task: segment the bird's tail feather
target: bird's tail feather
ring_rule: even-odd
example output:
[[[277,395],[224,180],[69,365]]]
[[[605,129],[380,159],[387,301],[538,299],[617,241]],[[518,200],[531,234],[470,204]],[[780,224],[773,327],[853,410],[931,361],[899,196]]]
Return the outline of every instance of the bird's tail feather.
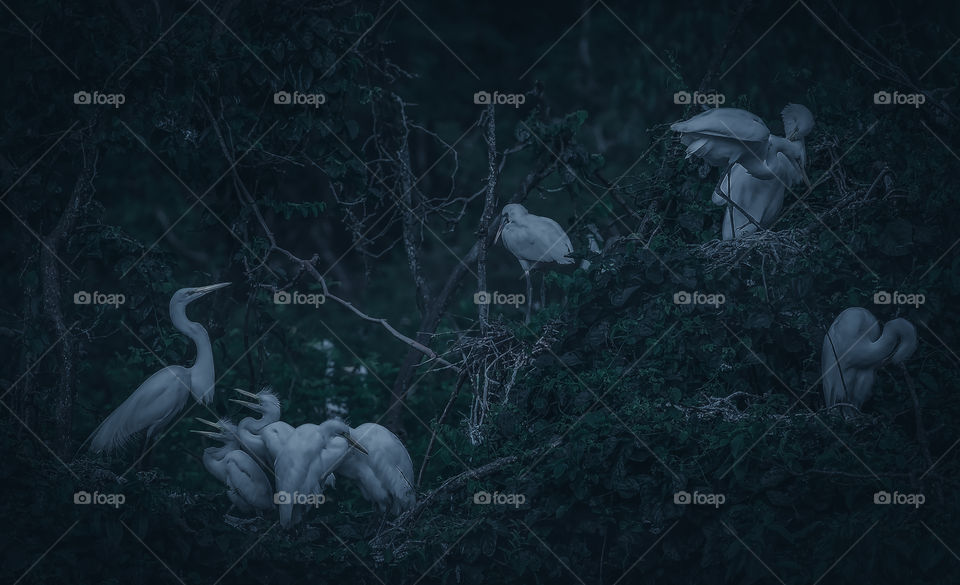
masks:
[[[107,417],[94,432],[90,439],[90,450],[97,453],[112,452],[121,449],[126,445],[133,435],[142,430],[129,423],[133,418],[136,408],[135,402],[131,397],[126,400]]]

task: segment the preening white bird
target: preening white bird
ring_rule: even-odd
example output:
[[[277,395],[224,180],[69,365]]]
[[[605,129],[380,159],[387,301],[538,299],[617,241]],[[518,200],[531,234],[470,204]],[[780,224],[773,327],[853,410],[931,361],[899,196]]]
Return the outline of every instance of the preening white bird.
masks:
[[[281,525],[285,528],[289,528],[299,523],[305,506],[299,502],[302,497],[313,494],[318,495],[322,493],[321,483],[326,472],[321,457],[324,448],[334,437],[340,437],[350,446],[366,456],[367,450],[351,437],[350,427],[340,420],[329,420],[319,425],[305,424],[295,428],[288,438],[276,461],[275,467],[277,492],[285,495],[285,501],[279,503]]]
[[[213,399],[215,378],[212,348],[207,332],[201,324],[188,320],[185,311],[187,305],[209,293],[229,285],[231,283],[221,283],[197,288],[184,288],[175,292],[169,303],[169,311],[174,327],[193,341],[196,345],[197,357],[192,367],[168,366],[153,374],[104,420],[91,437],[91,450],[98,453],[113,451],[123,446],[134,434],[145,431],[145,445],[161,430],[171,423],[182,409],[191,395],[199,403],[207,404]]]
[[[852,307],[843,311],[831,325],[824,339],[821,359],[823,387],[825,402],[828,407],[841,403],[850,403],[859,409],[871,397],[877,369],[889,362],[899,364],[911,357],[918,345],[916,329],[910,322],[902,318],[892,319],[882,328],[874,315],[864,308]],[[845,417],[855,413],[854,409],[842,406]]]
[[[672,124],[670,129],[681,133],[681,141],[687,148],[685,157],[698,156],[712,166],[724,168],[729,172],[733,165],[739,163],[751,175],[760,179],[771,179],[778,178],[792,184],[802,181],[806,184],[810,184],[804,169],[806,156],[801,134],[813,126],[812,114],[807,121],[808,110],[802,106],[791,105],[784,109],[785,137],[774,136],[759,117],[745,110],[734,108],[718,108],[707,110],[685,121]]]
[[[502,209],[500,226],[495,237],[495,243],[502,237],[504,245],[518,260],[523,269],[527,287],[527,321],[529,321],[530,307],[532,300],[532,287],[529,274],[530,270],[549,263],[571,264],[575,261],[568,256],[573,250],[570,238],[557,222],[549,218],[531,214],[522,204],[508,204]]]
[[[795,186],[802,179],[791,165],[779,165],[777,176],[769,179],[762,179],[751,175],[745,167],[739,163],[734,165],[719,182],[712,196],[713,203],[726,206],[722,227],[722,240],[729,240],[755,232],[758,228],[767,228],[772,224],[782,209],[786,189]],[[813,128],[814,120],[812,113],[804,106],[797,104],[788,104],[781,113],[785,129],[786,139],[800,145],[799,164],[802,169],[806,161],[805,138]]]
[[[260,510],[270,510],[274,508],[273,493],[270,483],[265,473],[249,454],[241,450],[236,433],[236,426],[227,420],[221,420],[217,423],[198,418],[201,422],[215,427],[218,431],[191,431],[222,442],[222,446],[205,448],[202,460],[204,467],[215,477],[228,487],[227,495],[231,501],[241,512],[248,513]]]
[[[323,473],[336,473],[342,478],[347,478],[357,483],[364,498],[377,506],[381,513],[389,513],[395,516],[413,507],[417,503],[413,483],[413,465],[410,455],[399,438],[385,427],[375,423],[364,423],[353,429],[349,435],[367,451],[367,455],[360,455],[340,436],[332,437],[324,448],[321,455]]]

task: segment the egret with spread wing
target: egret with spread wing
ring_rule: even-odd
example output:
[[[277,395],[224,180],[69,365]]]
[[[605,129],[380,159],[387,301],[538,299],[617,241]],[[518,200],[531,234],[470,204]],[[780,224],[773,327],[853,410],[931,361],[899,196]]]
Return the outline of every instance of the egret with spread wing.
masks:
[[[565,265],[574,263],[573,259],[568,256],[573,250],[570,238],[557,222],[549,218],[532,214],[521,204],[508,204],[502,210],[501,223],[495,238],[495,243],[502,237],[504,245],[518,260],[523,269],[527,287],[527,308],[526,319],[529,323],[532,288],[529,271],[544,264],[553,263]]]
[[[791,165],[779,165],[780,174],[770,179],[758,178],[750,174],[744,165],[737,163],[721,179],[712,196],[713,203],[726,206],[722,228],[722,240],[729,240],[755,232],[759,228],[767,228],[772,224],[782,209],[786,189],[797,185],[802,179]],[[805,168],[806,157],[805,138],[813,128],[814,120],[812,113],[804,106],[797,104],[788,104],[781,113],[787,139],[800,145],[799,166]]]
[[[145,444],[161,430],[173,421],[191,395],[199,403],[207,404],[213,399],[215,379],[212,347],[207,332],[203,326],[188,319],[185,312],[187,305],[209,293],[229,285],[229,282],[196,288],[184,288],[175,292],[169,303],[169,311],[174,327],[193,341],[197,350],[197,358],[192,367],[167,366],[151,376],[105,419],[91,437],[91,450],[98,453],[114,451],[123,446],[134,434],[145,431]]]

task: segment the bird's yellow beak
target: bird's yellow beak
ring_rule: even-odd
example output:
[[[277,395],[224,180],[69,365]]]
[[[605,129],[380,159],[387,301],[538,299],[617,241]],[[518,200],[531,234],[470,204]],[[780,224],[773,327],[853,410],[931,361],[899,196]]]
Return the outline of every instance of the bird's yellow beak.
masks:
[[[200,297],[214,291],[225,287],[230,285],[230,282],[226,282],[224,283],[220,283],[203,287],[199,287],[195,289],[195,293],[197,293]]]
[[[213,427],[220,429],[220,425],[219,424],[199,417],[195,417],[195,420]]]
[[[238,388],[234,388],[234,391],[244,396],[251,398],[258,399],[258,395]]]
[[[350,446],[364,454],[369,455],[368,451],[347,432],[340,434],[347,442]]]
[[[260,406],[259,403],[253,403],[236,399],[229,399],[227,400],[241,405],[254,410],[259,410]]]
[[[498,241],[505,226],[508,222],[508,220],[506,219],[502,219],[499,227],[496,234],[494,242],[496,244]]]
[[[208,431],[196,430],[190,430],[191,433],[193,433],[205,436],[212,438],[222,438],[223,434]]]

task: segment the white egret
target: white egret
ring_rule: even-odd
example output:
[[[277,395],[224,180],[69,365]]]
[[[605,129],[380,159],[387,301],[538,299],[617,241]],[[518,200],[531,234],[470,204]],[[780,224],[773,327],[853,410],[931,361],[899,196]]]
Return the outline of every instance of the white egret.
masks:
[[[197,288],[184,288],[175,292],[170,301],[169,311],[174,327],[192,340],[196,344],[197,357],[192,367],[168,366],[153,374],[104,420],[91,437],[91,450],[98,453],[113,451],[123,446],[130,437],[138,432],[145,431],[145,444],[163,428],[171,423],[184,406],[190,394],[199,403],[207,404],[213,399],[215,379],[212,347],[207,332],[201,324],[188,320],[185,311],[187,305],[209,293],[229,285],[231,283],[221,283]]]
[[[713,203],[726,206],[722,228],[722,240],[729,240],[755,232],[759,228],[765,228],[772,224],[782,209],[786,188],[792,187],[802,180],[790,165],[779,165],[779,173],[773,178],[763,179],[753,176],[743,165],[736,163],[720,181],[712,196]],[[798,144],[801,148],[799,158],[799,167],[805,167],[806,155],[804,139],[813,128],[814,120],[812,113],[804,106],[797,104],[788,104],[781,113],[787,139]]]
[[[774,136],[759,117],[745,110],[733,108],[718,108],[707,110],[685,121],[672,124],[670,129],[681,133],[681,141],[687,148],[686,157],[697,156],[712,166],[726,168],[729,173],[734,164],[741,164],[749,174],[760,179],[787,178],[785,182],[810,184],[804,169],[805,163],[805,147],[802,140],[795,140],[806,128],[809,111],[802,106],[791,105],[784,109],[785,130],[787,137]],[[812,127],[812,114],[808,122]],[[787,123],[788,116],[792,122]]]
[[[281,409],[278,397],[268,389],[255,394],[238,389],[233,390],[245,396],[258,399],[256,403],[234,399],[229,400],[261,413],[259,418],[247,417],[241,420],[237,427],[238,438],[243,448],[249,453],[269,472],[273,473],[277,458],[295,428],[280,419]],[[325,486],[335,487],[335,477],[331,475],[327,477]]]
[[[247,513],[259,510],[270,510],[274,508],[273,494],[270,482],[264,472],[250,456],[240,448],[240,444],[236,434],[236,426],[226,419],[215,423],[197,417],[199,421],[217,428],[217,432],[194,430],[192,432],[212,438],[223,443],[218,447],[209,447],[204,450],[203,459],[204,466],[211,474],[228,487],[227,495],[233,504],[242,512]]]
[[[899,364],[909,358],[917,348],[918,343],[916,329],[909,321],[899,318],[890,321],[882,328],[872,313],[864,308],[852,307],[841,312],[829,329],[824,339],[821,360],[825,403],[829,407],[839,403],[849,403],[859,408],[871,397],[877,369],[889,362]],[[843,407],[844,416],[850,416],[855,412],[852,408]]]
[[[277,491],[282,497],[279,503],[281,525],[286,529],[298,524],[302,516],[303,506],[301,502],[305,496],[322,494],[321,481],[326,472],[322,462],[321,453],[330,440],[336,437],[342,437],[346,444],[366,455],[367,451],[351,437],[350,427],[341,421],[333,419],[320,424],[305,424],[295,428],[288,438],[276,460],[275,467]]]
[[[360,444],[368,454],[363,457],[354,452],[343,436],[334,436],[326,444],[321,455],[323,473],[334,472],[357,483],[364,498],[375,504],[382,513],[396,515],[412,508],[416,502],[415,490],[412,484],[413,464],[409,454],[400,439],[385,427],[375,423],[366,423],[352,429],[349,436]]]
[[[495,237],[495,244],[502,236],[504,245],[518,260],[523,269],[526,282],[526,296],[527,308],[526,319],[529,323],[532,288],[529,274],[531,270],[544,264],[553,263],[565,265],[575,261],[568,256],[573,250],[571,240],[559,224],[552,219],[532,214],[521,204],[508,204],[502,209],[500,226]]]

